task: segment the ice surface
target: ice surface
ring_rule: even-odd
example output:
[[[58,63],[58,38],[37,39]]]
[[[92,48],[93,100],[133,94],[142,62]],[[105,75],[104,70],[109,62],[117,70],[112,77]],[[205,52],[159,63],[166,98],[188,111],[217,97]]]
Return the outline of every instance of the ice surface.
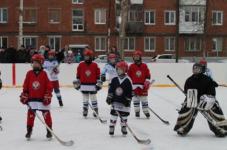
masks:
[[[133,110],[132,108],[128,123],[140,138],[151,138],[151,143],[149,146],[139,145],[129,133],[127,137],[122,137],[118,123],[114,138],[108,135],[108,124],[102,124],[97,120],[92,117],[91,111],[90,110],[88,119],[84,119],[81,114],[82,110],[82,98],[81,93],[71,88],[65,88],[61,89],[65,106],[63,108],[59,108],[55,96],[53,99],[52,106],[53,128],[57,135],[64,140],[74,140],[75,145],[71,147],[63,147],[54,139],[51,141],[47,141],[45,137],[46,131],[44,127],[37,118],[31,141],[27,141],[24,137],[26,130],[26,107],[19,103],[19,95],[22,89],[4,89],[0,91],[0,111],[3,118],[2,125],[3,129],[0,133],[0,150],[57,150],[72,149],[83,150],[215,150],[227,150],[227,143],[226,138],[216,138],[209,129],[206,120],[199,114],[193,128],[187,137],[181,137],[177,136],[173,129],[177,116],[176,109],[180,107],[180,105],[184,99],[184,95],[176,88],[152,88],[149,93],[149,104],[156,112],[171,123],[171,126],[166,126],[153,115],[152,114],[150,120],[145,119],[144,115],[141,113],[141,119],[135,119]],[[105,87],[98,95],[100,116],[109,121],[109,107],[105,102],[107,91]],[[227,88],[217,88],[217,97],[224,111],[225,115],[227,115]]]

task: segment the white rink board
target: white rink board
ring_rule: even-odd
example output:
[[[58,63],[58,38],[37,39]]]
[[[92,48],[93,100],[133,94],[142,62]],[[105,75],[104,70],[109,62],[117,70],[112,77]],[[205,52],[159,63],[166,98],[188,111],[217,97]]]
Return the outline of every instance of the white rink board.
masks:
[[[171,85],[172,83],[165,76],[169,75],[174,79],[182,86],[183,86],[185,81],[192,73],[192,63],[181,63],[177,64],[173,63],[169,64],[165,63],[152,63],[148,64],[151,74],[152,79],[156,80],[155,84],[158,85]],[[77,78],[76,77],[76,69],[78,65],[79,64],[62,64],[60,65],[60,69],[59,80],[61,85],[66,86],[72,85],[72,81]],[[214,78],[218,83],[227,83],[227,64],[225,63],[210,63],[208,67],[212,70]],[[29,64],[16,64],[16,86],[21,86],[23,83],[26,73],[30,68],[31,70],[31,65]],[[0,64],[0,69],[2,72],[2,78],[4,85],[8,86],[12,86],[12,65],[10,64]],[[105,64],[98,64],[101,69],[103,68]]]

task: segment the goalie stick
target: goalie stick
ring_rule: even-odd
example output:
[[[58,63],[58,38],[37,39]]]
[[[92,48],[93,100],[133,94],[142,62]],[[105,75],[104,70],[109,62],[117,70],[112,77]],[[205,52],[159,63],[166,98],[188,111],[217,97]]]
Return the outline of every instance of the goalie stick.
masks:
[[[36,117],[37,115],[37,117],[41,122],[47,129],[47,130],[51,132],[52,134],[61,145],[66,146],[72,146],[74,143],[75,142],[71,140],[69,141],[64,141],[59,138],[54,132],[42,119],[36,112],[32,110],[30,106],[28,104],[29,109],[31,109],[34,113]]]
[[[99,115],[98,113],[97,115],[97,113],[91,105],[92,104],[88,103],[90,108],[91,108],[93,112],[99,120],[101,123],[106,124],[107,122],[107,120],[103,120]]]
[[[152,142],[151,141],[150,139],[142,140],[144,139],[139,139],[133,131],[129,126],[127,123],[128,122],[125,122],[119,112],[115,110],[118,115],[122,121],[126,126],[136,141],[140,144],[148,145]]]
[[[227,133],[227,131],[224,129],[220,128],[220,126],[225,126],[225,122],[226,124],[227,122],[226,120],[220,121],[217,122],[217,121],[212,118],[210,118],[206,111],[199,111],[207,120],[207,121],[217,128],[219,130],[222,132]],[[184,95],[186,95],[182,88],[168,75],[167,74],[167,78],[169,78],[176,86]]]

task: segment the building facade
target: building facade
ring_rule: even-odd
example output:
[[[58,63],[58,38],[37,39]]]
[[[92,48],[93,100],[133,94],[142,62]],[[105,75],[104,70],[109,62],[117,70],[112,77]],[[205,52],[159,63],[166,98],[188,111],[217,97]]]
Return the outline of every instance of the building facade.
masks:
[[[143,50],[146,56],[153,56],[157,54],[170,53],[176,53],[176,49],[179,53],[179,56],[183,57],[200,56],[227,56],[227,0],[134,0],[130,0],[131,4],[128,16],[128,20],[126,32],[127,36],[124,43],[124,50],[126,55],[130,55],[135,49]],[[26,47],[37,48],[41,45],[49,45],[54,49],[58,50],[66,45],[75,50],[81,50],[85,47],[88,46],[95,50],[98,54],[105,54],[108,48],[114,46],[118,47],[119,41],[119,23],[121,20],[119,16],[120,12],[118,0],[66,0],[62,1],[56,0],[24,0],[23,23],[23,34],[24,32],[23,42]],[[19,24],[19,0],[0,0],[0,47],[17,47]]]

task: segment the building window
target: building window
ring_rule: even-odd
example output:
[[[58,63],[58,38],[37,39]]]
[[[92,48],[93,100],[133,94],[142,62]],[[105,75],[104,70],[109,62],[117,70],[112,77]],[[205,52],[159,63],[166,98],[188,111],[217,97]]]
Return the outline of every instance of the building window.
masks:
[[[145,11],[145,16],[144,14],[145,21],[145,25],[155,25],[155,11],[151,10],[152,11]]]
[[[166,37],[165,40],[165,51],[175,51],[175,37]]]
[[[95,50],[98,51],[106,51],[106,46],[107,42],[106,41],[106,37],[95,37]]]
[[[72,0],[72,3],[75,4],[83,4],[84,2],[84,0]]]
[[[175,25],[176,23],[176,12],[174,11],[165,11],[165,21],[164,19],[165,25]]]
[[[95,9],[95,24],[106,24],[106,9]]]
[[[185,22],[192,22],[201,23],[202,21],[202,13],[203,9],[200,7],[186,7],[185,10]]]
[[[72,30],[75,31],[84,31],[84,14],[82,9],[75,9],[73,10],[72,23]]]
[[[0,37],[0,49],[3,48],[7,48],[8,46],[8,38],[6,37]]]
[[[143,22],[143,11],[139,10],[130,10],[128,16],[128,21],[131,22]]]
[[[25,8],[23,12],[23,23],[30,24],[38,22],[37,21],[37,9],[35,8]]]
[[[213,38],[212,41],[212,50],[215,51],[219,51],[219,52],[223,50],[223,39],[221,38]]]
[[[156,38],[154,37],[145,37],[144,41],[145,45],[144,48],[145,46],[145,51],[155,51],[156,47]]]
[[[55,8],[52,8],[48,9],[48,15],[49,23],[60,23],[61,21],[61,9]]]
[[[124,44],[124,50],[128,51],[127,50],[129,51],[132,50],[135,50],[135,38],[133,37],[127,37],[126,39],[125,37]]]
[[[223,11],[212,11],[212,24],[215,25],[223,25]]]
[[[59,50],[61,47],[61,37],[59,36],[50,36],[49,39],[49,45],[51,49]]]
[[[27,36],[29,37],[23,37],[23,44],[26,48],[30,48],[34,49],[37,48],[37,37],[31,37]]]
[[[199,38],[186,38],[185,41],[185,50],[190,52],[193,51],[191,52],[196,51],[201,51],[202,44],[202,40]]]
[[[0,23],[7,23],[8,21],[8,12],[7,8],[0,8]]]

